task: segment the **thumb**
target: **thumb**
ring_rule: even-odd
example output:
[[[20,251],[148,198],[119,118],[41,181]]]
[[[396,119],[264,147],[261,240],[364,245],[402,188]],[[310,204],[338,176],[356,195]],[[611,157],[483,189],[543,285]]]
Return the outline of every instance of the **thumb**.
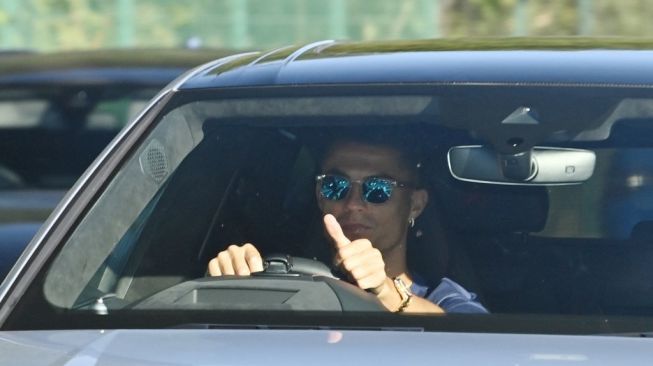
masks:
[[[333,240],[337,248],[340,248],[350,243],[351,242],[345,235],[340,225],[335,217],[330,214],[326,214],[323,219],[326,231]]]

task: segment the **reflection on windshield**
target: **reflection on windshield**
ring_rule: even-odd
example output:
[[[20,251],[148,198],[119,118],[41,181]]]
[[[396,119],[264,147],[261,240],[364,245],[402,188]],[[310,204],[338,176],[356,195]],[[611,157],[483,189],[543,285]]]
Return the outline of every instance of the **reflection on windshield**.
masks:
[[[588,180],[564,185],[528,184],[503,185],[460,181],[451,176],[446,155],[452,146],[484,145],[492,152],[497,141],[530,133],[501,123],[515,108],[504,91],[494,110],[488,102],[466,113],[472,102],[429,91],[428,96],[364,96],[213,100],[202,93],[196,102],[182,103],[157,119],[158,124],[127,160],[70,237],[44,279],[46,301],[56,307],[96,312],[100,303],[109,315],[119,309],[265,311],[408,311],[429,312],[429,305],[453,314],[465,304],[497,314],[653,315],[653,295],[648,288],[652,206],[647,193],[651,182],[647,160],[653,141],[647,141],[652,120],[647,108],[631,108],[626,105],[649,105],[648,98],[630,99],[612,105],[609,113],[577,113],[571,109],[549,110],[556,98],[530,101],[539,108],[535,146],[584,149],[596,155],[595,169]],[[384,259],[382,272],[391,282],[365,282],[367,273],[350,262],[364,261],[343,249],[361,244],[360,254],[377,248]],[[386,150],[377,138],[384,135],[396,144]],[[387,221],[385,209],[402,220]],[[355,135],[366,142],[355,144],[348,137]],[[396,297],[378,296],[389,288]],[[596,133],[608,125],[608,135]],[[406,257],[395,261],[394,252]],[[579,117],[579,127],[569,123]]]

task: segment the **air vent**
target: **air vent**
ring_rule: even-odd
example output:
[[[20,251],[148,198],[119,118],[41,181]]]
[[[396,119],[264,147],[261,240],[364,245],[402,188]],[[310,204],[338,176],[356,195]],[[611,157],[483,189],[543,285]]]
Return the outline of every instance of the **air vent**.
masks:
[[[141,167],[143,173],[159,184],[165,180],[169,173],[169,167],[164,147],[158,140],[154,139],[149,142],[149,143],[145,149],[141,154],[139,160]]]

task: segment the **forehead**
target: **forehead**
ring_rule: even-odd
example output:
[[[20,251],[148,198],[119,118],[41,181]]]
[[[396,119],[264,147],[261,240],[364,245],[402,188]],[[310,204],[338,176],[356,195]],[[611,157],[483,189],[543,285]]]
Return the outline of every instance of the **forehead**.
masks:
[[[331,146],[324,158],[322,166],[323,170],[338,170],[351,176],[359,175],[363,176],[376,175],[387,175],[398,178],[406,176],[409,172],[407,168],[402,164],[401,153],[396,149],[392,147],[353,142],[337,142]]]

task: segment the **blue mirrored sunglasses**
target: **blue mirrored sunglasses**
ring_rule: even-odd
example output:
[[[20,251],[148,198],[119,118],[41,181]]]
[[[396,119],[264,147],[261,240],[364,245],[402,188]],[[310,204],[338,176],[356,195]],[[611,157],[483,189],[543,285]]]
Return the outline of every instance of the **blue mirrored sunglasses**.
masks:
[[[361,184],[361,191],[363,201],[370,203],[378,204],[383,203],[389,200],[395,187],[403,188],[412,186],[410,184],[402,183],[392,179],[377,177],[368,177],[361,180],[352,180],[343,176],[332,174],[325,174],[316,176],[316,180],[319,186],[321,196],[325,199],[335,201],[344,199],[350,190],[353,183]]]

